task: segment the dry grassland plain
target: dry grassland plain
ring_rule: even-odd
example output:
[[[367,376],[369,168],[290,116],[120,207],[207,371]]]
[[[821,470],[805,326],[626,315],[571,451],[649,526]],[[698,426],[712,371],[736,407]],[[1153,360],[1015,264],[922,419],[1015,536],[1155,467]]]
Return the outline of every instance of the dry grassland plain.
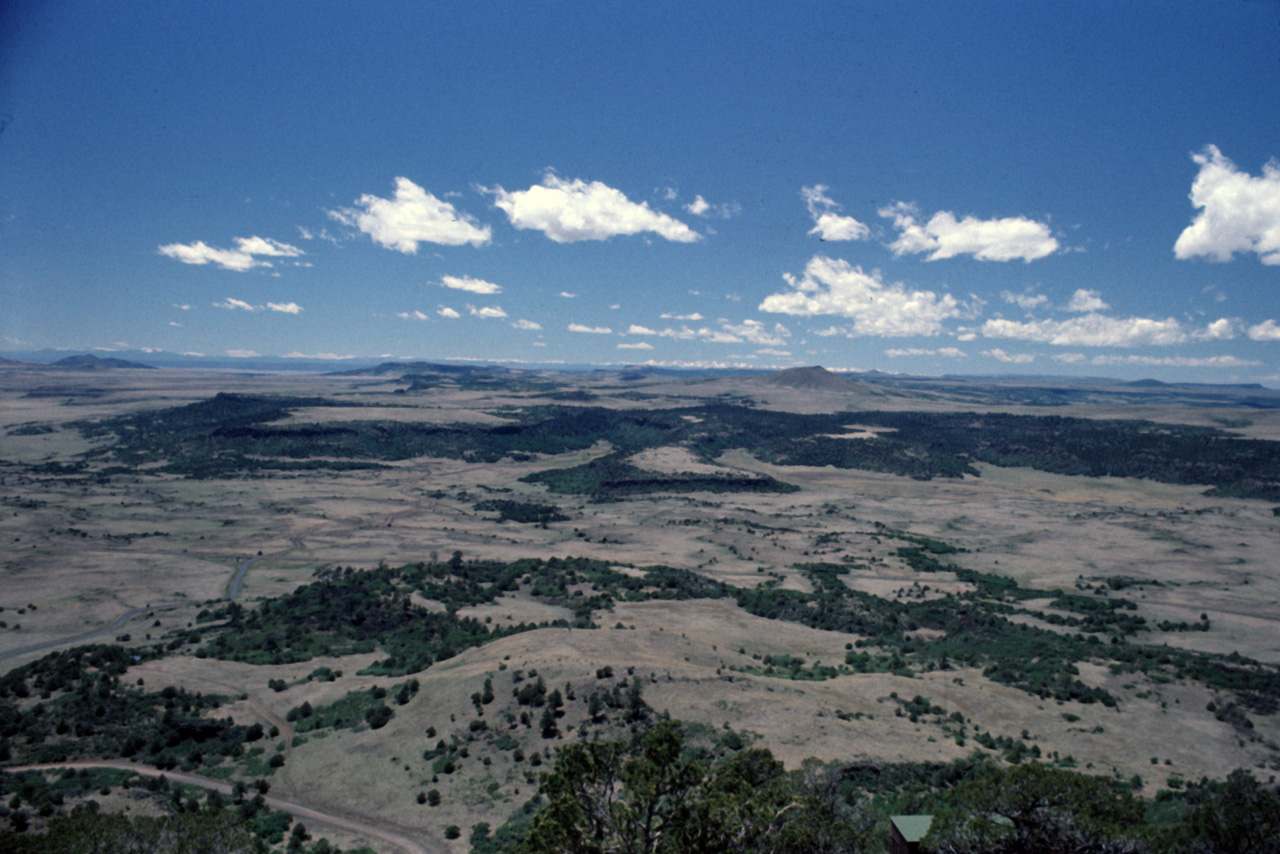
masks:
[[[296,408],[279,424],[313,425],[370,420],[487,427],[508,422],[512,408],[565,402],[542,386],[477,389],[448,383],[405,393],[397,376],[308,376],[136,370],[82,373],[5,367],[0,381],[0,672],[79,642],[147,645],[173,637],[227,597],[232,578],[251,557],[237,601],[247,608],[311,582],[320,571],[449,559],[593,558],[632,567],[669,565],[744,589],[766,584],[811,593],[814,581],[795,565],[822,561],[859,567],[841,578],[855,590],[896,601],[919,601],[974,589],[952,571],[921,573],[901,557],[891,530],[939,540],[963,550],[944,559],[961,568],[1004,576],[1047,595],[1028,604],[1048,616],[1054,589],[1090,595],[1108,577],[1135,582],[1121,593],[1150,625],[1209,622],[1209,631],[1145,631],[1131,641],[1280,663],[1280,519],[1267,501],[1207,496],[1205,487],[1120,478],[1088,478],[979,464],[980,476],[923,481],[854,469],[770,465],[739,449],[707,461],[685,447],[648,448],[627,462],[649,472],[760,474],[797,486],[798,492],[648,493],[603,503],[520,480],[533,472],[574,467],[612,452],[607,442],[562,455],[492,461],[419,457],[364,470],[285,472],[201,479],[144,470],[95,478],[50,469],[110,440],[85,438],[71,423],[181,406],[225,393],[324,397],[326,406]],[[381,653],[261,666],[192,656],[190,646],[130,669],[150,690],[173,684],[230,698],[219,714],[276,727],[285,764],[272,774],[273,795],[422,838],[435,850],[466,850],[466,831],[480,821],[497,826],[536,790],[535,754],[543,762],[588,724],[584,697],[617,681],[597,676],[602,667],[641,682],[647,704],[680,719],[746,733],[794,768],[809,756],[828,761],[941,762],[970,754],[978,732],[1024,740],[1047,757],[1072,757],[1078,769],[1145,779],[1150,795],[1170,777],[1221,777],[1235,768],[1280,769],[1280,714],[1252,714],[1248,733],[1207,709],[1224,694],[1196,681],[1158,679],[1084,663],[1077,678],[1116,697],[1115,707],[1041,698],[965,666],[911,674],[849,673],[816,682],[760,674],[763,656],[793,656],[839,668],[856,636],[751,615],[730,598],[620,603],[595,617],[600,629],[546,628],[503,637],[414,674],[422,688],[383,728],[341,728],[295,737],[289,710],[408,679],[358,675]],[[755,378],[619,381],[585,375],[554,382],[587,393],[580,405],[645,410],[749,398],[756,407],[796,412],[846,412],[857,442],[875,435],[857,416],[870,410],[983,410],[1045,415],[1043,408],[920,397],[852,384],[848,390],[770,385]],[[550,686],[575,690],[556,737],[543,738],[537,727],[511,726],[519,751],[475,748],[452,773],[440,773],[424,752],[477,717],[470,697],[489,678],[498,699],[484,711],[489,726],[505,726],[503,712],[517,714],[513,675],[535,672]],[[1278,412],[1086,403],[1054,409],[1053,414],[1232,427],[1250,438],[1280,439]],[[526,587],[460,613],[497,626],[571,619],[570,609],[542,601]],[[475,506],[494,497],[554,505],[569,521],[522,525]],[[897,714],[917,694],[964,718],[969,739],[963,743],[939,721]],[[433,788],[443,795],[439,806],[420,805],[416,795]],[[321,666],[343,673],[332,682],[306,679]],[[1023,622],[1065,632],[1044,618],[1021,615]],[[464,828],[462,840],[445,840],[448,825]]]

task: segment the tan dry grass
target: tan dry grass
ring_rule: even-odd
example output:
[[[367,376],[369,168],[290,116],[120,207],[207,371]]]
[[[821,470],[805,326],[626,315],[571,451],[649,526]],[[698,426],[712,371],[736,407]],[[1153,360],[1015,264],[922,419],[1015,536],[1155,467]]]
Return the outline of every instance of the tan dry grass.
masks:
[[[1279,523],[1264,503],[1204,497],[1199,489],[1116,479],[1079,479],[983,466],[983,477],[925,483],[867,472],[769,467],[738,451],[723,455],[719,466],[769,474],[802,487],[797,494],[653,496],[601,506],[518,482],[529,471],[578,464],[610,450],[602,444],[580,454],[490,465],[423,458],[383,471],[212,481],[118,478],[101,485],[0,473],[0,539],[5,545],[0,605],[39,605],[20,617],[21,631],[0,631],[0,651],[109,621],[134,602],[196,602],[219,596],[240,555],[264,553],[249,576],[244,601],[287,591],[323,566],[396,564],[463,551],[467,558],[579,556],[690,568],[743,587],[774,577],[795,590],[808,587],[792,563],[816,560],[855,562],[847,584],[883,596],[917,584],[953,591],[961,587],[949,573],[915,575],[893,553],[904,543],[876,530],[873,523],[932,536],[970,550],[948,558],[966,567],[1013,576],[1028,586],[1071,590],[1118,574],[1162,583],[1121,590],[1149,620],[1195,621],[1207,611],[1213,631],[1155,634],[1153,641],[1280,661],[1280,576],[1271,553]],[[444,825],[499,821],[533,791],[506,753],[432,783],[422,756],[426,728],[463,733],[474,712],[468,698],[490,674],[500,697],[484,716],[492,724],[510,704],[513,670],[536,668],[552,684],[590,690],[597,666],[657,675],[645,688],[650,704],[690,720],[754,731],[792,767],[805,758],[944,759],[967,754],[934,724],[897,718],[890,695],[924,695],[997,734],[1018,737],[1024,728],[1046,753],[1056,750],[1097,771],[1193,778],[1274,759],[1280,716],[1255,716],[1257,742],[1217,721],[1205,709],[1210,693],[1195,685],[1158,685],[1085,666],[1081,677],[1121,697],[1120,710],[1042,701],[967,671],[934,672],[912,679],[886,675],[847,676],[819,684],[749,676],[729,670],[754,664],[753,654],[789,654],[836,665],[850,637],[752,617],[727,601],[624,603],[600,621],[636,629],[542,630],[500,640],[419,673],[424,689],[383,731],[333,734],[291,749],[282,782],[338,807],[355,797],[372,813],[421,832],[442,850]],[[205,399],[218,392],[325,394],[354,406],[300,412],[298,421],[367,416],[442,423],[490,420],[497,405],[529,403],[531,396],[450,390],[393,396],[394,382],[357,378],[193,374],[19,378],[0,372],[0,460],[66,459],[85,445],[71,430],[31,437],[6,436],[8,426],[100,417]],[[179,656],[144,666],[147,685],[206,685],[249,694],[228,709],[239,720],[279,718],[304,699],[325,703],[346,692],[399,681],[354,675],[375,656],[331,662],[345,677],[271,693],[269,678],[299,679],[325,661],[265,668]],[[780,409],[855,412],[863,408],[936,408],[871,387],[833,397],[736,381],[659,382],[643,387],[664,397],[646,403],[612,398],[604,383],[595,405],[635,408],[678,405],[725,392],[746,394]],[[554,503],[573,520],[541,528],[491,521],[471,506],[492,493]],[[553,619],[566,613],[521,594],[467,612],[496,622]],[[1073,407],[1071,414],[1210,422],[1239,412]],[[129,632],[170,633],[195,617],[195,604],[157,614],[161,627],[130,623]],[[644,465],[689,470],[689,452],[667,448],[639,457]],[[1248,435],[1280,437],[1280,415],[1249,413]],[[445,793],[445,806],[433,811],[415,804],[416,791],[435,786]],[[518,726],[515,733],[526,752],[556,744]],[[24,398],[35,386],[56,387],[63,397]],[[160,531],[162,538],[108,538]],[[835,710],[864,717],[842,722]],[[496,798],[483,787],[499,782]]]
[[[676,446],[670,446],[645,450],[628,458],[629,462],[639,468],[664,473],[724,474],[724,467],[709,464],[702,461],[687,448]]]

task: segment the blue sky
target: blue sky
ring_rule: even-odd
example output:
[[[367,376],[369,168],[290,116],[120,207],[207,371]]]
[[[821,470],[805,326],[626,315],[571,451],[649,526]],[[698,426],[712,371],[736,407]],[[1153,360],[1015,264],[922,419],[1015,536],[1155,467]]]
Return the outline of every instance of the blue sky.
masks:
[[[0,15],[0,350],[75,349],[568,363],[871,369],[921,374],[1052,374],[1280,384],[1280,3],[1223,0],[1189,2],[461,3],[18,2]]]

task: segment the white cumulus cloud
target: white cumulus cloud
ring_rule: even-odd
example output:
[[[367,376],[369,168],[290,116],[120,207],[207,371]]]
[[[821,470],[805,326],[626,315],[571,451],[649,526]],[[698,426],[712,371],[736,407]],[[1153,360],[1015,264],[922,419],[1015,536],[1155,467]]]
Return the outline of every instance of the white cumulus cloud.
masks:
[[[187,264],[202,265],[212,263],[224,269],[241,272],[258,267],[272,267],[271,261],[259,260],[256,256],[293,257],[304,255],[303,251],[294,246],[269,239],[254,236],[249,238],[235,238],[236,249],[225,249],[210,247],[202,241],[186,244],[170,244],[157,247],[161,254]]]
[[[448,319],[457,319],[461,316],[459,312],[447,306],[441,306],[437,308],[437,314]]]
[[[236,238],[237,247],[238,251],[253,255],[260,255],[276,257],[296,257],[305,254],[301,249],[291,245],[282,243],[271,239],[254,236],[249,238]]]
[[[657,331],[646,327],[634,324],[631,324],[626,331],[626,335],[654,335],[658,334]]]
[[[225,301],[212,303],[214,307],[231,310],[241,310],[251,312],[264,310],[264,306],[251,304],[245,301],[228,297]],[[265,307],[272,311],[296,315],[304,310],[295,302],[282,303],[268,302]]]
[[[952,212],[938,211],[926,223],[919,222],[919,210],[910,203],[900,202],[878,210],[880,216],[892,219],[900,234],[888,247],[897,255],[929,253],[927,260],[938,260],[966,254],[983,261],[1006,261],[1021,259],[1027,262],[1048,256],[1060,247],[1046,224],[1022,217],[981,220],[969,215],[958,221]]]
[[[1003,363],[1030,363],[1034,361],[1034,355],[1030,354],[1009,354],[1001,349],[997,348],[987,351],[983,351],[982,355],[991,357]]]
[[[1247,332],[1248,337],[1256,341],[1273,341],[1280,340],[1280,325],[1273,319],[1269,319],[1260,323],[1250,327]]]
[[[407,178],[397,177],[395,181],[395,194],[391,200],[368,194],[362,195],[353,207],[327,211],[332,218],[368,234],[378,244],[408,254],[415,254],[420,242],[455,246],[469,243],[477,247],[491,240],[491,227],[480,225],[470,216],[457,210],[451,203],[441,200]]]
[[[660,315],[661,319],[667,319],[694,322],[701,321],[704,316],[697,312],[692,313],[686,314],[664,313]]]
[[[591,327],[577,323],[570,323],[567,327],[568,331],[577,333],[600,334],[612,334],[612,329],[608,327]]]
[[[256,307],[242,300],[231,298],[227,298],[224,302],[211,304],[215,307],[232,310],[256,311],[260,307]]]
[[[231,249],[221,249],[208,246],[202,240],[191,244],[173,244],[160,246],[158,252],[186,264],[201,265],[212,263],[224,269],[242,272],[258,266],[270,266],[270,262],[256,260],[251,254]]]
[[[543,329],[541,325],[533,321],[525,319],[521,319],[512,323],[512,327],[523,330],[535,331]]]
[[[617,349],[631,350],[652,350],[653,346],[646,342],[637,342],[633,343],[620,343],[617,345]]]
[[[467,276],[461,276],[443,275],[439,284],[444,287],[485,295],[501,293],[503,289],[497,284],[480,279]]]
[[[1025,310],[1031,311],[1043,305],[1048,302],[1048,297],[1042,294],[1034,294],[1028,293],[1016,294],[1006,290],[1001,292],[1001,297],[1007,302],[1016,305]]]
[[[741,213],[741,206],[736,203],[712,204],[700,195],[697,195],[694,201],[684,205],[684,209],[694,215],[706,218],[713,218],[728,219]]]
[[[757,308],[761,311],[803,316],[836,315],[853,319],[849,334],[865,336],[899,337],[915,335],[936,335],[942,330],[942,321],[962,315],[960,304],[949,294],[939,295],[927,290],[908,290],[902,283],[884,283],[878,270],[867,273],[843,260],[816,255],[808,263],[802,276],[783,275],[793,290],[768,296]]]
[[[719,328],[705,327],[694,329],[684,325],[679,329],[668,328],[656,333],[660,337],[671,338],[677,340],[700,340],[706,343],[729,344],[751,343],[763,347],[775,347],[783,345],[791,333],[786,327],[779,323],[771,329],[759,321],[747,319],[740,324],[734,324],[727,320],[720,319]]]
[[[1065,309],[1069,311],[1083,313],[1103,311],[1110,307],[1106,302],[1102,300],[1098,292],[1094,290],[1077,289]]]
[[[935,349],[919,348],[895,348],[885,350],[886,355],[895,358],[909,356],[942,356],[948,358],[966,358],[967,354],[957,348],[949,347]]]
[[[1211,367],[1234,368],[1260,365],[1258,361],[1246,360],[1230,355],[1206,357],[1160,357],[1133,355],[1120,356],[1112,355],[1099,355],[1090,360],[1091,364],[1098,365],[1130,364],[1175,367]]]
[[[1207,324],[1203,332],[1199,333],[1197,337],[1207,340],[1229,340],[1235,338],[1237,333],[1237,323],[1230,318],[1221,318]]]
[[[514,228],[540,230],[552,241],[563,243],[591,240],[604,240],[616,235],[629,235],[652,232],[670,241],[689,243],[699,241],[702,237],[680,221],[651,209],[647,203],[634,203],[620,191],[597,181],[585,182],[580,179],[568,181],[548,171],[541,185],[534,185],[527,190],[508,192],[500,186],[480,189],[495,196],[494,204],[506,213]]]
[[[1093,313],[1061,321],[1049,320],[1020,322],[1004,319],[992,319],[985,322],[981,330],[985,337],[1034,341],[1061,346],[1110,346],[1114,347],[1165,346],[1187,342],[1190,336],[1176,319],[1114,318],[1099,314]]]
[[[802,187],[801,193],[815,226],[807,233],[818,235],[823,241],[842,241],[859,240],[870,237],[870,227],[852,217],[838,214],[842,206],[828,197],[825,192],[829,189],[826,185],[818,184],[811,187]]]
[[[726,321],[721,321],[721,330],[735,336],[742,340],[761,346],[782,346],[791,334],[789,330],[779,322],[770,330],[763,322],[748,319],[739,324],[732,324]]]
[[[1179,236],[1174,247],[1175,257],[1183,260],[1202,255],[1221,262],[1230,261],[1236,253],[1256,253],[1263,264],[1280,266],[1280,163],[1273,159],[1265,165],[1261,176],[1253,176],[1241,171],[1213,145],[1207,145],[1202,152],[1191,156],[1201,168],[1192,185],[1190,197],[1194,207],[1201,209],[1191,224]]]
[[[398,312],[395,316],[405,319],[415,319],[424,321],[428,319],[428,315],[419,310],[415,310],[412,312]]]
[[[492,306],[477,308],[474,306],[468,306],[470,315],[486,319],[491,319],[506,318],[508,315],[504,310],[497,306]]]
[[[303,226],[297,226],[300,236],[305,240],[321,239],[337,245],[340,241],[338,238],[330,234],[327,229],[321,228],[319,232],[314,232]]]

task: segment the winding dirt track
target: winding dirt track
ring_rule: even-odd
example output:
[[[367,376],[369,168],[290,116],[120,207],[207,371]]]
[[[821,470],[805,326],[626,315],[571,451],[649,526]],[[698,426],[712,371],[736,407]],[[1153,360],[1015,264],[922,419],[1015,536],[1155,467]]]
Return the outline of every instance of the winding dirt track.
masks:
[[[238,596],[245,577],[253,564],[263,558],[259,554],[258,556],[242,559],[239,563],[237,570],[228,584],[226,599],[234,601]]]
[[[129,609],[108,626],[40,643],[0,652],[0,660],[42,650],[82,643],[118,631],[131,621],[141,615],[167,611],[191,604],[184,600]],[[239,596],[246,576],[253,564],[260,560],[285,556],[295,550],[304,548],[300,537],[312,531],[308,530],[292,537],[292,547],[273,554],[239,558],[236,569],[227,584],[225,599],[232,602]]]
[[[119,617],[109,626],[74,635],[10,650],[0,653],[1,660],[32,652],[79,643],[117,631],[134,618],[142,614],[170,609],[175,606],[132,608]]]
[[[266,804],[273,809],[289,813],[311,824],[338,829],[387,843],[408,854],[436,854],[410,835],[410,831],[404,828],[390,829],[368,823],[357,816],[326,812],[276,797],[265,797]],[[231,784],[179,771],[165,771],[120,760],[84,760],[61,763],[12,766],[0,769],[7,772],[28,771],[51,771],[69,768],[112,768],[130,771],[143,776],[164,777],[175,782],[202,787],[231,795]],[[131,609],[107,627],[68,637],[1,653],[0,660],[28,652],[81,642],[118,630],[131,620],[143,614],[176,607],[168,603],[157,606]],[[234,601],[241,591],[244,579],[254,563],[264,558],[277,558],[305,548],[303,538],[326,526],[316,525],[292,535],[290,547],[274,554],[240,558],[226,589],[225,600]],[[425,478],[419,477],[402,486],[400,492],[413,506],[387,515],[381,523],[389,527],[396,519],[420,512],[424,499],[412,490]],[[250,705],[260,718],[279,727],[288,750],[292,740],[292,726],[257,701],[250,699]],[[298,797],[293,782],[286,774],[282,782],[290,797]],[[234,686],[220,684],[226,689]]]
[[[264,800],[270,808],[286,812],[317,826],[327,826],[391,844],[407,854],[435,854],[423,844],[407,835],[352,818],[323,812],[289,801],[267,796]],[[70,768],[111,768],[125,770],[144,776],[155,777],[163,776],[174,782],[211,789],[226,795],[232,794],[232,786],[228,783],[178,771],[165,772],[124,761],[88,760],[62,763],[13,766],[2,769],[9,772],[28,771],[54,771]]]

